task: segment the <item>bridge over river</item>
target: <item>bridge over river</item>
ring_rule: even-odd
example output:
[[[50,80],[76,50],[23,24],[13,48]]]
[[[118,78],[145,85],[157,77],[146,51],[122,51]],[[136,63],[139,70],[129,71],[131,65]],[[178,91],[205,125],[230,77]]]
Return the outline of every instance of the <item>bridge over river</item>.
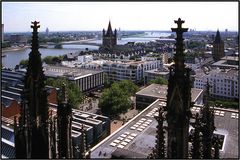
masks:
[[[64,45],[65,44],[79,44],[88,45],[101,46],[101,44],[94,42],[99,39],[89,39],[87,40],[83,40],[73,41],[61,42],[60,44]]]

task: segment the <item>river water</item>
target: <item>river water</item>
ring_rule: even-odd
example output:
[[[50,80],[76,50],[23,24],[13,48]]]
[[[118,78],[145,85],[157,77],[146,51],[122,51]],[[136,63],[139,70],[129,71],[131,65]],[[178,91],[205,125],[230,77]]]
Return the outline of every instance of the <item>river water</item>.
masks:
[[[83,51],[87,48],[90,50],[96,50],[100,47],[96,46],[88,45],[63,45],[63,49],[58,49],[44,48],[40,48],[39,51],[41,53],[41,57],[43,58],[47,56],[55,56],[64,55],[68,53],[73,53],[79,51]],[[26,49],[17,51],[15,51],[3,52],[2,55],[7,55],[4,57],[2,57],[2,65],[7,68],[13,68],[20,63],[21,60],[28,59],[31,49],[29,48]]]
[[[78,44],[80,45],[70,44],[64,44],[63,47],[63,49],[52,49],[54,48],[50,46],[49,48],[40,48],[39,51],[41,53],[41,57],[43,58],[47,56],[56,56],[63,55],[69,53],[73,53],[79,51],[84,51],[87,47],[89,51],[90,50],[96,50],[100,47],[92,45],[84,45]],[[20,63],[21,60],[28,59],[31,49],[29,48],[26,49],[17,51],[11,51],[3,52],[2,55],[7,55],[4,57],[2,57],[2,65],[7,68],[13,68]],[[121,44],[125,44],[128,42],[146,42],[153,41],[157,39],[156,36],[167,36],[171,35],[168,33],[164,33],[157,35],[153,33],[149,32],[151,33],[147,33],[145,36],[141,37],[135,37],[123,38],[116,43]],[[92,41],[89,41],[89,43],[101,44],[102,42],[102,40],[96,40]]]

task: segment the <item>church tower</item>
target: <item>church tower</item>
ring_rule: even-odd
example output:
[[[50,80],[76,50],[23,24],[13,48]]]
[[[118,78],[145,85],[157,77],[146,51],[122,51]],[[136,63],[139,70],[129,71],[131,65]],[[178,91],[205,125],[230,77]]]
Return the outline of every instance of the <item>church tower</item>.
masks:
[[[106,33],[104,28],[103,31],[103,39],[102,46],[104,50],[112,50],[112,49],[116,44],[117,46],[117,31],[115,28],[114,32],[115,33],[113,33],[111,25],[111,22],[109,21],[107,32]]]
[[[223,57],[225,56],[224,51],[224,43],[222,39],[221,38],[219,30],[217,30],[217,31],[214,42],[213,43],[213,53],[212,53],[214,61],[218,61]]]
[[[168,126],[167,129],[168,134],[167,149],[167,158],[188,158],[188,142],[189,122],[191,114],[190,108],[192,104],[191,103],[191,90],[190,69],[185,68],[184,61],[184,47],[182,34],[188,30],[188,28],[181,28],[184,21],[180,19],[173,21],[179,26],[176,28],[172,28],[172,32],[176,32],[177,36],[176,41],[176,53],[174,56],[174,64],[170,68],[170,73],[168,86],[167,103],[166,109],[167,113],[166,117]]]
[[[38,50],[39,48],[38,37],[38,33],[37,31],[40,26],[39,22],[35,21],[31,27],[33,28],[32,39],[32,44],[31,51],[29,55],[29,60],[25,77],[24,82],[24,87],[22,96],[21,113],[18,126],[17,125],[17,121],[15,118],[15,138],[16,158],[49,158],[49,139],[48,114],[48,110],[47,93],[45,89],[45,77],[43,71],[41,59],[41,55]]]

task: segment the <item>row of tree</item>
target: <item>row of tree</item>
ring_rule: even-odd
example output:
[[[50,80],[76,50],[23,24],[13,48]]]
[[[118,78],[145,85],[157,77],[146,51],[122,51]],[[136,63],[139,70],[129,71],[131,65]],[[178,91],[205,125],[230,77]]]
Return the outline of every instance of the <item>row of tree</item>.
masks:
[[[152,84],[153,83],[157,84],[166,85],[168,84],[168,80],[167,80],[164,78],[160,76],[158,76],[158,77],[148,82],[148,84]]]
[[[138,91],[138,87],[131,81],[127,80],[123,80],[123,81],[116,82],[112,84],[110,88],[108,88],[104,89],[101,97],[99,100],[99,108],[101,108],[101,110],[102,114],[111,117],[109,118],[114,118],[118,116],[119,114],[124,113],[130,108],[131,108],[133,104],[130,98],[133,95]]]
[[[42,59],[42,61],[46,63],[47,64],[54,64],[59,63],[63,60],[64,56],[60,56],[62,55],[58,56],[47,56]],[[21,60],[19,64],[21,66],[24,68],[26,68],[28,63],[28,60]]]
[[[210,106],[214,106],[222,108],[237,109],[239,108],[239,103],[234,101],[228,101],[224,100],[226,101],[216,100],[214,101],[209,101]]]

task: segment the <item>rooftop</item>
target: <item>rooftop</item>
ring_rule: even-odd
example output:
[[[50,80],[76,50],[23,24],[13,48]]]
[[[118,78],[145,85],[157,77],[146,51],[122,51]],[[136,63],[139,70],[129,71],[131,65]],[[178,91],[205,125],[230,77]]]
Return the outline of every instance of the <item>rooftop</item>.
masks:
[[[212,66],[222,67],[231,68],[237,68],[238,70],[239,64],[238,66],[239,61],[239,57],[237,56],[226,56],[222,58],[220,58],[222,59],[212,64]],[[235,62],[233,63],[229,63],[229,61]]]
[[[149,73],[161,75],[165,75],[169,74],[169,70],[165,68],[161,69],[156,69],[145,71],[145,73]]]
[[[211,74],[215,74],[227,76],[233,77],[231,76],[238,76],[238,70],[234,69],[221,69],[217,68],[217,69],[212,70],[208,73]]]
[[[224,56],[224,57],[220,59],[225,60],[239,61],[239,57],[237,56]]]
[[[91,75],[103,72],[104,71],[92,70],[82,69],[78,68],[74,68],[59,66],[45,66],[44,69],[44,73],[46,76],[53,77],[60,77],[62,76],[67,77],[72,80],[80,79],[81,78]]]
[[[138,61],[130,60],[118,61],[114,61],[108,60],[107,62],[106,60],[104,64],[109,65],[115,64],[118,65],[137,65],[144,64],[146,62],[150,62],[148,61]]]
[[[160,104],[165,103],[158,99],[146,108],[140,113],[116,131],[101,142],[91,149],[91,158],[111,158],[113,154],[122,155],[122,157],[130,158],[137,157],[146,158],[149,153],[151,152],[151,148],[154,147],[156,138],[155,139],[157,122],[154,117],[157,115],[157,110]],[[215,125],[217,129],[214,133],[217,134],[225,135],[225,137],[222,150],[220,150],[220,154],[222,158],[237,158],[238,154],[238,118],[236,118],[236,114],[238,117],[238,111],[236,110],[230,111],[232,110],[222,110],[215,108],[215,114],[217,110],[220,114],[215,116]],[[194,111],[199,111],[200,107],[195,107]],[[130,154],[126,156],[127,152],[124,153],[122,152],[127,150]],[[124,150],[119,151],[118,147],[119,148]],[[235,118],[232,117],[235,113]]]
[[[152,84],[150,85],[136,93],[136,95],[143,95],[145,96],[158,98],[162,100],[166,101],[167,97],[166,98],[167,94],[167,90],[168,86],[166,85],[154,84]],[[203,91],[202,89],[192,88],[191,90],[191,94],[192,102],[195,102],[196,100]]]

